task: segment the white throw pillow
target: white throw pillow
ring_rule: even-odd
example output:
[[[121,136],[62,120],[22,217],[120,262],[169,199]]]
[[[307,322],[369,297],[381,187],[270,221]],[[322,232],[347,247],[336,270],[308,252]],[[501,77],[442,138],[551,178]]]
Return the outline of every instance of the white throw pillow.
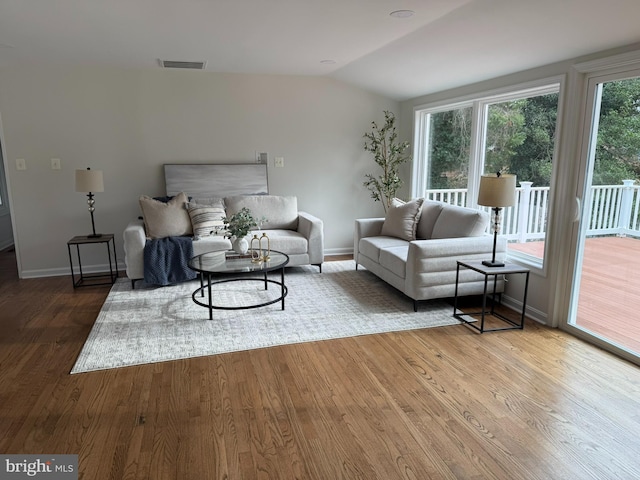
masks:
[[[392,205],[387,212],[382,228],[381,233],[384,236],[389,236],[399,238],[408,241],[416,240],[416,230],[423,201],[422,197],[405,203],[398,199],[392,199]]]
[[[145,195],[140,197],[139,201],[142,211],[147,236],[152,239],[173,236],[178,236],[191,235],[193,231],[190,217],[185,206],[188,200],[186,194],[181,192],[166,203]]]

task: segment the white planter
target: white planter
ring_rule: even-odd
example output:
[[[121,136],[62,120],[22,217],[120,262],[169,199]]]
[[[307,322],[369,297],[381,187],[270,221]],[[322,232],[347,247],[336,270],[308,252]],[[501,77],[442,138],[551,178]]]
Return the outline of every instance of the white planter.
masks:
[[[232,248],[236,253],[241,254],[246,254],[248,250],[249,246],[248,242],[247,241],[244,237],[240,238],[235,238],[232,243]]]

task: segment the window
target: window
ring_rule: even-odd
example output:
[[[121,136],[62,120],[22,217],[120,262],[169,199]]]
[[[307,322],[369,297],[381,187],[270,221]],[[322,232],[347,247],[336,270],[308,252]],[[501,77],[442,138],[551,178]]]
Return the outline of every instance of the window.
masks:
[[[502,234],[507,236],[509,243],[509,254],[518,256],[534,266],[542,266],[554,153],[556,146],[556,130],[560,85],[559,81],[515,90],[440,105],[416,108],[416,135],[412,184],[412,196],[479,208],[476,202],[479,179],[482,174],[497,172],[517,174],[518,184],[518,205],[503,210]]]

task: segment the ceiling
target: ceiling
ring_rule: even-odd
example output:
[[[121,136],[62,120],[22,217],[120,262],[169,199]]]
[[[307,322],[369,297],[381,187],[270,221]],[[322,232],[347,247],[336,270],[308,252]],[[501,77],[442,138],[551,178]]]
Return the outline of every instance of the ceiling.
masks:
[[[218,72],[329,76],[399,100],[403,100],[599,51],[640,42],[640,0],[416,0],[0,0],[0,68],[21,64],[94,65],[129,68],[160,68],[159,60],[207,61],[205,71]],[[410,10],[416,13],[407,19],[389,16],[395,10]]]

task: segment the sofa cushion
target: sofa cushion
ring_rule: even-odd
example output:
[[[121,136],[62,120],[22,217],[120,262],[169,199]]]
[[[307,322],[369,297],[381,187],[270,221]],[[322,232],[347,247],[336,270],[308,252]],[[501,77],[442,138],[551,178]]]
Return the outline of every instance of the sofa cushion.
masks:
[[[380,250],[379,262],[381,266],[392,272],[399,277],[404,278],[406,277],[406,263],[408,255],[409,244],[405,242],[405,245],[384,248]]]
[[[139,201],[143,216],[147,236],[152,239],[173,236],[191,235],[193,231],[190,217],[185,206],[188,200],[186,194],[182,192],[166,202],[156,200],[148,196],[144,195],[139,198]]]
[[[420,216],[416,232],[416,239],[432,239],[433,229],[435,224],[443,208],[444,203],[428,200],[424,200],[423,204],[422,204]]]
[[[435,239],[446,238],[453,238],[477,236],[483,235],[489,222],[489,215],[485,212],[479,210],[451,205],[443,205],[442,211],[438,217],[434,226],[431,238]]]
[[[306,237],[296,231],[284,229],[271,229],[265,231],[269,239],[269,245],[271,250],[284,252],[288,255],[304,254],[308,253],[308,241]],[[260,238],[263,232],[263,231],[256,231],[246,237],[250,244],[257,249],[259,245],[258,241],[251,243],[254,233]],[[263,239],[261,247],[266,248],[266,243]]]
[[[423,199],[419,198],[405,203],[398,199],[393,199],[393,203],[387,212],[381,231],[382,236],[389,236],[399,238],[408,241],[416,240],[416,231]]]
[[[224,223],[222,219],[225,215],[225,210],[221,200],[214,204],[208,205],[192,202],[188,202],[186,206],[191,220],[194,235],[197,237],[207,236],[224,232]]]
[[[379,236],[375,237],[366,237],[359,240],[358,252],[374,261],[379,263],[379,261],[381,250],[391,247],[399,247],[408,246],[407,241],[393,237],[383,236]]]
[[[254,195],[240,196],[226,197],[224,200],[228,217],[238,212],[244,207],[248,208],[254,218],[258,221],[263,218],[267,220],[258,225],[263,229],[280,229],[297,230],[298,224],[298,216],[297,197],[291,196]]]
[[[194,256],[199,255],[205,253],[216,251],[223,251],[231,249],[231,241],[222,236],[205,236],[193,241],[193,252]]]

